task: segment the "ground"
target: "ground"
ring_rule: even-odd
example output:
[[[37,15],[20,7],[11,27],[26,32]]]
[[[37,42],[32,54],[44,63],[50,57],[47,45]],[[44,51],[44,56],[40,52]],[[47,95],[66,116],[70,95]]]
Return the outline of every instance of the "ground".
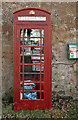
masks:
[[[3,113],[2,117],[8,119],[8,118],[12,120],[13,119],[15,118],[16,120],[16,118],[20,120],[20,119],[24,118],[26,119],[27,117],[27,120],[34,118],[38,119],[41,118],[46,118],[44,119],[49,118],[55,118],[53,119],[62,118],[64,119],[65,118],[69,118],[69,119],[73,118],[74,120],[78,120],[77,104],[77,101],[72,99],[71,97],[66,97],[54,96],[56,97],[52,97],[52,106],[51,110],[27,110],[13,111],[12,108],[13,104],[12,103],[12,97],[10,97],[3,99]]]

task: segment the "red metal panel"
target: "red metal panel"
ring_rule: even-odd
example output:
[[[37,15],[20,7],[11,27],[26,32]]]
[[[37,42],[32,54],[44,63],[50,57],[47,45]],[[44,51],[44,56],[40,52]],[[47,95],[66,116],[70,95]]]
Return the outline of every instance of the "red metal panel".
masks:
[[[14,11],[14,16],[15,20],[14,18],[14,23],[21,24],[29,25],[28,24],[28,23],[32,23],[33,24],[34,23],[36,25],[41,24],[39,25],[44,25],[42,26],[49,24],[47,25],[51,24],[50,17],[50,15],[51,13],[45,10],[34,8],[27,8],[19,10],[15,12]],[[46,17],[46,21],[36,21],[38,22],[34,21],[18,21],[18,16],[41,16]],[[29,13],[32,9],[35,13],[36,14],[32,14],[30,15]]]
[[[38,15],[40,16],[44,14],[42,13],[46,13],[44,15],[46,16],[47,20],[44,24],[44,22],[19,22],[18,23],[17,18],[20,12],[20,15],[25,15],[27,12],[27,15],[32,8],[29,9],[28,8],[26,13],[25,9],[18,11],[17,10],[14,14],[14,35],[13,33],[14,40],[13,49],[14,47],[13,66],[14,71],[13,74],[14,78],[13,79],[13,104],[14,102],[13,108],[14,110],[27,109],[45,109],[50,109],[51,107],[51,98],[52,92],[51,94],[52,88],[51,89],[52,80],[52,39],[50,19],[50,14],[44,10],[43,11],[39,9],[35,9],[35,7],[33,10],[35,10],[37,17]],[[44,38],[44,46],[34,46],[33,47],[40,47],[40,55],[24,55],[24,47],[31,47],[33,46],[28,46],[24,46],[24,42],[24,38],[30,38],[32,37],[24,37],[24,29],[40,29],[40,37],[37,37],[41,39],[40,40],[40,44],[42,45],[42,38]],[[26,64],[24,62],[24,56],[40,56],[40,67],[40,73],[34,72],[26,72],[25,74],[24,69],[24,65],[29,65],[33,65],[30,63],[31,64],[26,63]],[[40,88],[39,90],[33,89],[35,90],[24,90],[24,82],[25,83],[24,79],[24,75],[40,75],[40,82],[34,81],[34,83],[40,83]],[[24,92],[28,92],[26,91],[31,92],[39,92],[40,94],[40,98],[35,100],[31,99],[24,99]],[[21,27],[23,30],[23,38],[22,36],[23,41],[23,45],[21,46],[20,45],[20,31]],[[20,74],[22,74],[23,76],[23,81],[21,83],[23,83],[23,88],[21,91],[20,88]],[[22,47],[23,47],[23,55],[20,55],[20,47]],[[45,56],[44,57],[44,64],[41,63],[41,56]],[[20,63],[20,56],[23,56],[23,64]],[[20,99],[20,92],[23,92],[23,99]],[[41,51],[42,47],[44,47],[44,55],[42,55]],[[20,71],[20,65],[22,65],[23,67],[23,72]],[[42,33],[41,32],[43,28],[44,30],[44,37],[42,37]],[[44,66],[44,72],[41,71],[41,68],[43,64]],[[41,99],[41,95],[42,91],[44,95],[44,97],[45,98]],[[41,84],[44,83],[44,89],[41,89]],[[42,81],[41,75],[44,75],[44,81]],[[39,64],[33,64],[34,65],[39,65]],[[38,38],[36,37],[34,37],[32,38]]]
[[[25,8],[14,12],[13,14],[15,14],[19,12],[24,11],[26,12],[28,10],[36,10],[48,13],[48,14],[52,14],[51,13],[45,10],[37,8]]]
[[[13,103],[14,105],[17,104],[18,100],[19,102],[19,43],[18,34],[18,30],[17,26],[14,26],[14,38],[13,51],[13,80],[14,78],[13,83],[13,97],[14,95],[13,99]],[[18,88],[17,86],[18,84]]]

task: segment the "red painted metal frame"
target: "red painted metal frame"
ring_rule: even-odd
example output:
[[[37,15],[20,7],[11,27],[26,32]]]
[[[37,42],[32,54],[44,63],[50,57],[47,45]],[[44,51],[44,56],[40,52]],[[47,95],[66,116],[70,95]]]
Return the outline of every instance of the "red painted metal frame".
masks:
[[[26,8],[28,9],[24,9],[14,12],[14,21],[13,32],[14,30],[13,39],[14,37],[13,42],[13,108],[14,110],[27,109],[33,110],[34,109],[40,109],[44,110],[47,109],[51,109],[51,105],[52,87],[52,32],[52,28],[50,20],[50,13],[47,11],[41,9],[33,8]],[[24,39],[25,38],[27,37],[24,37],[24,30],[23,31],[23,45],[21,46],[20,45],[20,31],[21,27],[22,29],[40,29],[40,34],[41,32],[41,30],[44,29],[44,36],[43,38],[41,33],[40,36],[41,37],[37,37],[41,39],[44,38],[44,46],[34,46],[35,47],[40,47],[40,55],[38,55],[39,56],[44,56],[44,68],[44,73],[41,72],[41,67],[40,68],[40,73],[28,73],[24,73],[24,65],[33,65],[31,64],[25,64],[24,61],[24,56],[31,56],[29,55],[24,55],[24,47],[31,47],[33,46],[24,46]],[[31,74],[40,75],[40,90],[32,90],[32,91],[33,92],[37,91],[38,92],[42,93],[43,91],[44,93],[44,99],[41,99],[41,94],[40,95],[40,99],[32,100],[23,100],[25,99],[20,100],[20,91],[21,93],[20,86],[20,74],[22,74],[23,75],[23,99],[24,97],[24,92],[28,92],[24,88],[24,74]],[[20,14],[21,17],[22,15],[26,16],[31,15],[28,14],[30,10],[34,10],[35,11],[35,15],[32,16],[46,16],[47,20],[44,22],[38,22],[34,21],[30,22],[27,21],[23,22],[19,22],[17,19],[17,18]],[[20,60],[20,56],[23,56],[23,73],[20,72],[20,64],[21,66]],[[23,47],[23,55],[20,55],[20,47],[22,47]],[[44,47],[44,55],[41,55],[41,51],[42,47]],[[41,83],[44,83],[44,90],[41,90]],[[44,81],[41,81],[41,75],[44,75]],[[37,55],[30,55],[33,56],[37,56]],[[41,57],[40,58],[40,63],[41,63]],[[40,64],[40,66],[42,66],[43,64]],[[34,83],[39,83],[35,81]],[[29,91],[31,91],[31,90],[28,90]],[[35,38],[37,38],[36,36]],[[35,65],[37,65],[36,63]]]

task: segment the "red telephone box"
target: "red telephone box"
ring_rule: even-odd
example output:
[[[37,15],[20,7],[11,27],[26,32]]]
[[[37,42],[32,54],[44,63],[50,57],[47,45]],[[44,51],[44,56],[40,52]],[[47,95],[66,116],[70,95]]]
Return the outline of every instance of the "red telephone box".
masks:
[[[14,15],[13,34],[13,76],[13,108],[14,110],[27,109],[31,110],[36,109],[42,109],[42,110],[51,108],[51,104],[52,88],[51,89],[52,83],[52,28],[50,18],[50,12],[41,9],[33,8],[24,8],[26,9],[19,10],[13,13]]]

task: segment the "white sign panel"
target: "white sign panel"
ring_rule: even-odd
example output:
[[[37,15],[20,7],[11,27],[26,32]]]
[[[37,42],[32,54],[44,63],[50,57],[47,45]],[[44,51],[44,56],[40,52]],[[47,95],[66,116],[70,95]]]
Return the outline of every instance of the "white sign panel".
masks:
[[[46,21],[46,17],[38,16],[18,16],[18,21]]]
[[[78,58],[78,50],[77,45],[69,45],[70,54],[70,58]]]

